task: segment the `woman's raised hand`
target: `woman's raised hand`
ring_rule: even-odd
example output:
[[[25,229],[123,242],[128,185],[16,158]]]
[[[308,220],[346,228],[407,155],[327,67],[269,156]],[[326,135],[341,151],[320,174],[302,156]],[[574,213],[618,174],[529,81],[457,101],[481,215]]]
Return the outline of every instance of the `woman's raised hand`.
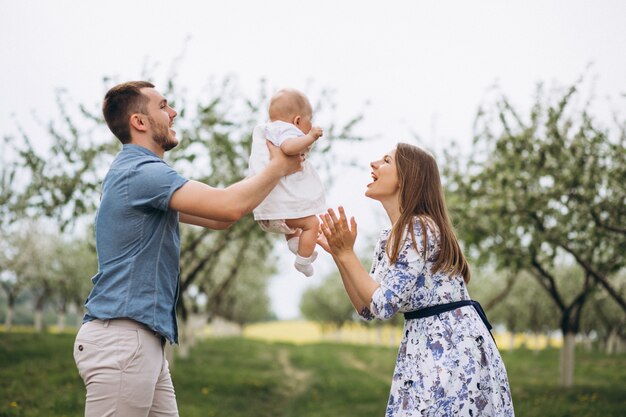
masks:
[[[357,234],[357,225],[354,217],[351,217],[349,225],[344,210],[342,206],[338,207],[339,217],[338,219],[333,209],[328,209],[328,214],[319,215],[321,222],[320,226],[321,232],[317,242],[321,247],[332,255],[337,257],[347,253],[353,252],[353,249]]]

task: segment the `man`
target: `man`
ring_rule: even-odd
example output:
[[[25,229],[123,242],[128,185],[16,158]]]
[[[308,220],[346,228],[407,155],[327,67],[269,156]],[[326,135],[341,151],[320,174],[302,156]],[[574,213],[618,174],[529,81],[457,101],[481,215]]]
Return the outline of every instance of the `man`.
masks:
[[[164,352],[164,342],[177,343],[178,336],[175,309],[179,287],[179,221],[213,229],[227,228],[262,202],[282,177],[302,169],[302,156],[288,157],[278,148],[268,144],[272,159],[266,170],[221,190],[185,179],[163,161],[164,153],[179,144],[172,126],[177,113],[151,83],[139,81],[120,84],[108,90],[103,103],[103,112],[107,125],[123,146],[103,181],[101,202],[96,216],[95,229],[99,268],[92,280],[94,285],[85,305],[88,312],[77,335],[74,350],[74,358],[87,390],[85,416],[90,417],[117,416],[132,417],[178,416],[175,394]]]

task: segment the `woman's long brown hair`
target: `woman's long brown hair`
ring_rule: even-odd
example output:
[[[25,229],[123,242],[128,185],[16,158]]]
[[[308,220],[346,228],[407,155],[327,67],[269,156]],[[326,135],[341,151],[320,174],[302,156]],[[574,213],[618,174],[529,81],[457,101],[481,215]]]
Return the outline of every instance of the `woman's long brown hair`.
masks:
[[[414,247],[418,250],[414,230],[414,220],[417,215],[422,230],[423,244],[423,251],[422,256],[427,257],[428,248],[426,224],[430,219],[435,223],[439,230],[439,236],[440,249],[436,257],[433,272],[445,272],[455,275],[459,274],[463,276],[466,283],[470,280],[470,270],[469,265],[460,247],[449,217],[437,164],[433,156],[418,147],[403,143],[398,143],[395,156],[400,187],[400,216],[398,220],[393,226],[386,250],[392,264],[397,260],[405,232],[408,227]]]

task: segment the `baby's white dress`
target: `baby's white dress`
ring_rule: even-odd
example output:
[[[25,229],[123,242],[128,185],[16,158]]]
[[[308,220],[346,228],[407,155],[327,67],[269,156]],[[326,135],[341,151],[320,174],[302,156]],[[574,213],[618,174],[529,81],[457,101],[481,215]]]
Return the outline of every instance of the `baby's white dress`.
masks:
[[[301,218],[321,213],[326,210],[324,187],[319,176],[309,161],[305,161],[303,171],[292,174],[281,179],[275,188],[257,208],[253,211],[255,221],[270,220],[281,220]],[[251,155],[249,161],[249,175],[254,175],[261,171],[269,162],[269,151],[266,143],[266,139],[270,140],[274,145],[279,146],[287,139],[306,135],[302,131],[292,124],[281,121],[277,121],[268,123],[257,125],[253,132]]]

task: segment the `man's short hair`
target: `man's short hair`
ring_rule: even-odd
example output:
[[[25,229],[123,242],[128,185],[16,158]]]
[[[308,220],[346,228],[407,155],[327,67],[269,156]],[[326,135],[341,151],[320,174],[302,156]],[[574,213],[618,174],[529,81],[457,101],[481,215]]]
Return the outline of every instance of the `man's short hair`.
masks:
[[[129,143],[131,139],[130,130],[130,116],[135,113],[140,113],[147,114],[147,105],[150,99],[139,90],[142,88],[155,88],[152,83],[144,81],[132,81],[116,85],[109,90],[106,94],[103,103],[103,112],[104,118],[111,132],[124,144]]]

